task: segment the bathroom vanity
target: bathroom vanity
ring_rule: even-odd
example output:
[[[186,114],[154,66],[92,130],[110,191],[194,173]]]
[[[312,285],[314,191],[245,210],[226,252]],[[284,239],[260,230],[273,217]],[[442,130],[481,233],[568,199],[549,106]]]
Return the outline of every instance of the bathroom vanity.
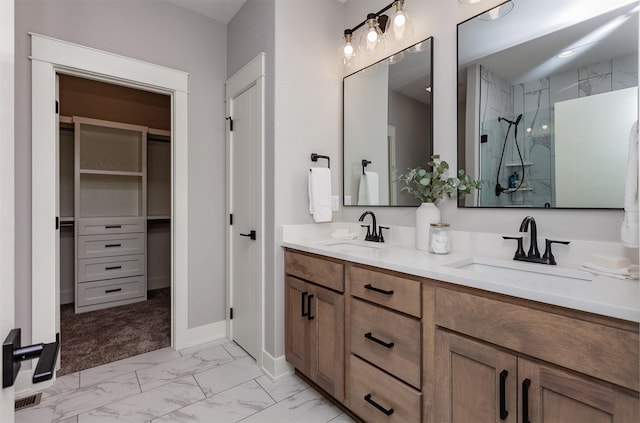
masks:
[[[548,297],[541,297],[533,289],[501,288],[501,280],[493,288],[486,275],[477,277],[477,281],[444,265],[460,257],[435,257],[423,252],[387,245],[381,249],[363,246],[285,240],[286,359],[303,375],[324,392],[364,421],[429,422],[462,421],[530,422],[551,421],[640,421],[639,380],[639,334],[637,296],[628,303],[605,299],[609,304],[590,307],[588,299],[582,298],[568,308],[551,286]],[[596,284],[608,282],[592,280],[584,290],[597,292]],[[635,282],[627,281],[633,293]]]

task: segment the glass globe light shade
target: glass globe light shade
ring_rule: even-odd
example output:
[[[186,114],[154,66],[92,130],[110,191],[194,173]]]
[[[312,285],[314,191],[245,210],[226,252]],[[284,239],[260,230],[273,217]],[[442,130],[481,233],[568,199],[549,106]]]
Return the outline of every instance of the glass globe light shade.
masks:
[[[366,29],[361,36],[360,43],[360,49],[370,54],[374,53],[378,46],[384,47],[384,39],[383,34],[380,28],[375,14],[368,14],[366,24]]]
[[[413,30],[411,22],[408,15],[404,4],[404,0],[398,0],[392,5],[396,8],[389,22],[387,30],[389,29],[393,32],[395,40],[400,41],[406,37],[413,35]]]

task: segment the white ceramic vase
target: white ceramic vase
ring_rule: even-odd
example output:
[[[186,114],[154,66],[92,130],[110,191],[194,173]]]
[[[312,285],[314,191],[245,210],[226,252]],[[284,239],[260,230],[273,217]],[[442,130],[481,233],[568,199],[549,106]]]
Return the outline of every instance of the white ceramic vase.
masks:
[[[441,214],[439,208],[433,203],[423,202],[416,210],[416,227],[415,231],[416,249],[427,251],[429,248],[429,232],[431,223],[439,223],[441,220]]]

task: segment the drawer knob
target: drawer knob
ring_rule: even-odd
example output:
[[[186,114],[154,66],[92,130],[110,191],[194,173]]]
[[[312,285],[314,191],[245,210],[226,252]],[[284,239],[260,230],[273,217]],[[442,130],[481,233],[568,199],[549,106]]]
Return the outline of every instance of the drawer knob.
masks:
[[[383,346],[390,349],[391,348],[394,346],[394,342],[390,342],[388,343],[381,340],[373,336],[371,332],[369,332],[364,335],[364,337]]]
[[[371,398],[372,396],[371,394],[367,394],[364,398],[365,402],[366,401],[378,410],[385,414],[385,415],[389,416],[393,414],[394,410],[393,408],[387,409],[386,409]]]
[[[378,288],[375,287],[370,284],[368,284],[364,286],[364,288],[372,291],[386,295],[393,295],[394,291],[392,290],[385,290]]]

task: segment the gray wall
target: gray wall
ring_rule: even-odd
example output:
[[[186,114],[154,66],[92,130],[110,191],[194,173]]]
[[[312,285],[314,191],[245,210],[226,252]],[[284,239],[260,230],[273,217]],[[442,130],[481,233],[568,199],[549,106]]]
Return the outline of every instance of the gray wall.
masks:
[[[225,319],[224,274],[225,258],[224,205],[225,186],[224,111],[224,83],[226,79],[226,25],[165,2],[156,1],[80,0],[50,1],[16,0],[16,125],[15,129],[16,197],[16,325],[23,328],[24,339],[29,342],[31,330],[31,116],[30,40],[28,31],[189,72],[188,128],[189,140],[189,236],[188,327],[195,327]]]

